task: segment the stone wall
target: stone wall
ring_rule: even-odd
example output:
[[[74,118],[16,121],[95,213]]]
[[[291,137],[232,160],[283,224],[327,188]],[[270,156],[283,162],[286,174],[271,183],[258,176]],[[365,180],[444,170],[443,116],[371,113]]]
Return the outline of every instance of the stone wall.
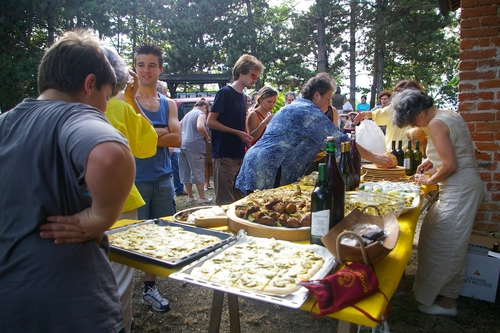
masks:
[[[486,197],[479,210],[474,226],[473,234],[488,235],[493,234],[500,238],[500,154],[499,150],[500,134],[500,11],[499,0],[461,0],[461,21],[459,83],[459,112],[468,124],[471,135],[476,147],[476,156],[480,170],[481,176],[486,188]]]

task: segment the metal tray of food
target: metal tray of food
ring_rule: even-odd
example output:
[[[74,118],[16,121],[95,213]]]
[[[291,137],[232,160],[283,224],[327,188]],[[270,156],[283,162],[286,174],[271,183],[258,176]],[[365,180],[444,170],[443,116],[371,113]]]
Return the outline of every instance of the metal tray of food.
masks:
[[[217,283],[206,281],[190,275],[194,268],[199,267],[206,261],[216,255],[235,245],[253,240],[254,241],[262,240],[262,238],[248,236],[242,229],[238,234],[237,241],[222,247],[202,258],[184,267],[179,271],[172,274],[169,277],[177,280],[220,291],[271,303],[297,309],[302,306],[309,296],[309,291],[304,287],[292,293],[283,295],[272,295],[257,291],[246,290]],[[310,280],[322,279],[330,273],[338,263],[337,259],[324,247],[317,245],[307,245],[297,244],[286,241],[279,241],[287,243],[291,246],[309,249],[322,256],[325,261],[322,267]]]
[[[163,259],[119,247],[115,245],[110,240],[110,251],[113,253],[146,263],[153,264],[168,268],[175,268],[185,265],[237,240],[237,236],[233,234],[224,232],[211,230],[165,220],[159,219],[155,219],[153,220],[147,220],[107,231],[106,234],[110,235],[143,225],[148,224],[155,224],[159,226],[172,226],[179,227],[185,230],[201,235],[207,235],[214,236],[220,239],[220,242],[218,242],[206,247],[178,258],[168,259]]]

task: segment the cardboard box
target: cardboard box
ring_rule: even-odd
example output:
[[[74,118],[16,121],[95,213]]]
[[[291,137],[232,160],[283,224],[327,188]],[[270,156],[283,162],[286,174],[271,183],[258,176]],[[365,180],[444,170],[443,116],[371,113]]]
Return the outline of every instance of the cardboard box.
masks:
[[[487,254],[492,252],[490,252],[488,247],[480,244],[469,244],[468,252],[466,257],[464,282],[460,291],[460,295],[474,298],[491,302],[495,302],[500,274],[500,259],[496,257],[492,257]],[[475,240],[481,242],[480,238]]]
[[[469,240],[469,244],[474,244],[486,246],[487,248],[492,249],[495,243],[500,244],[500,238],[488,237],[476,235],[471,235]]]

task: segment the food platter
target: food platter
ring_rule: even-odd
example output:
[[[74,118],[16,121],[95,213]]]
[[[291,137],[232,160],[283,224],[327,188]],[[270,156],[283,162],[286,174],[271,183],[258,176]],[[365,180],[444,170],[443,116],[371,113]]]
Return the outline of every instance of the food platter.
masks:
[[[252,290],[241,289],[219,283],[209,282],[192,275],[193,270],[203,265],[204,262],[219,254],[229,248],[233,246],[251,241],[262,242],[263,240],[256,237],[250,237],[243,232],[239,232],[237,241],[225,246],[194,262],[177,272],[173,273],[168,277],[178,280],[240,296],[246,297],[275,304],[292,308],[300,308],[309,296],[309,291],[304,287],[289,294],[281,295],[274,295]],[[321,268],[310,280],[322,279],[328,275],[337,263],[336,258],[324,247],[317,245],[302,245],[285,242],[288,246],[299,249],[308,249],[321,256],[325,262]]]
[[[153,220],[148,220],[109,230],[105,233],[110,237],[110,252],[142,262],[147,263],[154,264],[162,267],[171,268],[179,267],[202,257],[217,249],[233,242],[236,240],[236,236],[229,233],[211,230],[165,220],[157,219]],[[149,225],[155,225],[161,227],[178,227],[185,231],[200,235],[213,236],[219,239],[217,242],[205,247],[177,258],[159,258],[152,255],[141,253],[132,249],[129,249],[119,246],[113,242],[113,237],[116,237],[120,233]]]
[[[229,229],[234,232],[241,230],[245,231],[251,236],[270,238],[274,238],[280,240],[295,241],[306,240],[310,238],[310,198],[313,187],[296,184],[292,184],[282,187],[255,191],[246,197],[230,205],[227,212]]]
[[[360,185],[360,189],[369,192],[379,192],[386,193],[399,196],[405,199],[405,204],[401,212],[403,214],[415,208],[420,204],[421,187],[419,184],[408,182],[380,181],[378,182],[364,182]]]
[[[390,212],[393,212],[397,218],[402,212],[404,206],[405,200],[398,196],[380,192],[352,191],[347,191],[345,197],[345,216],[347,216],[350,212],[356,208],[362,211],[365,207],[369,207],[364,212],[364,213],[377,216],[378,215],[384,215]],[[375,209],[371,207],[377,207]]]
[[[420,202],[420,196],[415,196],[412,201],[411,206],[405,206],[402,210],[400,215],[401,215],[419,206]]]
[[[174,222],[183,223],[194,225],[205,228],[224,226],[227,226],[228,220],[226,213],[228,206],[201,206],[197,207],[190,208],[180,211],[173,215]]]
[[[228,222],[228,226],[231,231],[236,232],[243,230],[250,236],[268,238],[272,238],[289,241],[295,241],[306,240],[310,238],[310,227],[292,228],[277,227],[262,225],[240,218],[235,215],[235,206],[233,203],[227,211]]]

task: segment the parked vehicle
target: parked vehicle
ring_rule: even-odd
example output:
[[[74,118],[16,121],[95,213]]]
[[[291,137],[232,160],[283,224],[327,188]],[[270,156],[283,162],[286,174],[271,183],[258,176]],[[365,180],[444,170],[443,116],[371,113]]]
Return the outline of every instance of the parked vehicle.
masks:
[[[202,98],[209,102],[213,103],[214,97],[195,97],[193,98],[175,98],[174,100],[176,103],[178,110],[178,116],[179,120],[183,120],[182,119],[185,115],[185,114],[193,109],[195,103]]]

